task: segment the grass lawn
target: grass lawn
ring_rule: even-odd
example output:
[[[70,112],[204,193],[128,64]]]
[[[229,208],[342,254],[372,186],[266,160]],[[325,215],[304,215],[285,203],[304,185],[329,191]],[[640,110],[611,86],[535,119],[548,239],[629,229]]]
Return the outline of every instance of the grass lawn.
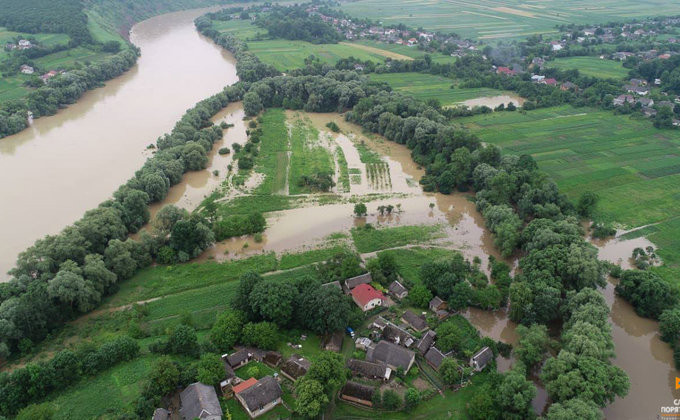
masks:
[[[385,82],[391,86],[394,90],[411,95],[421,100],[435,99],[439,100],[442,105],[451,105],[471,99],[482,97],[503,95],[505,92],[491,88],[451,88],[455,82],[454,80],[440,76],[421,73],[386,73],[382,74],[370,74],[371,81]]]
[[[288,159],[289,144],[288,137],[288,130],[286,126],[286,116],[283,109],[268,109],[262,116],[262,123],[258,126],[263,129],[263,134],[260,144],[259,154],[255,159],[255,171],[265,176],[264,180],[256,190],[255,194],[274,194],[282,192],[286,184],[286,178],[289,164]]]
[[[577,109],[566,106],[538,110],[525,113],[497,113],[460,119],[484,141],[498,145],[506,152],[518,154],[529,153],[536,159],[541,169],[545,170],[558,184],[561,190],[575,200],[584,191],[594,191],[601,197],[594,219],[619,224],[631,228],[662,222],[649,237],[662,247],[660,254],[673,271],[680,259],[680,242],[674,240],[680,233],[677,203],[680,198],[680,131],[655,129],[649,121],[592,109]]]
[[[552,61],[546,63],[546,67],[552,67],[564,70],[578,69],[581,74],[588,76],[601,78],[622,79],[628,75],[629,70],[623,67],[622,63],[618,61],[610,60],[592,56],[584,57],[572,57],[558,58]]]
[[[402,23],[414,28],[421,27],[431,31],[455,32],[464,38],[469,37],[481,39],[500,40],[526,36],[531,34],[556,32],[556,25],[571,23],[587,24],[626,20],[636,17],[659,15],[659,10],[670,16],[680,13],[680,4],[671,0],[657,0],[653,6],[634,0],[601,0],[595,8],[592,2],[585,0],[574,0],[567,2],[555,0],[545,0],[538,3],[527,2],[520,0],[506,0],[501,3],[494,0],[481,0],[473,2],[462,0],[434,0],[426,2],[396,2],[388,0],[359,0],[341,3],[341,9],[351,16],[379,20],[386,25],[398,24]]]
[[[433,247],[429,248],[413,247],[415,248],[388,250],[380,252],[379,254],[389,254],[393,256],[398,268],[399,274],[406,280],[411,282],[415,285],[421,283],[420,274],[420,267],[426,262],[449,258],[454,255],[457,251],[441,248]]]
[[[366,253],[407,245],[422,243],[438,238],[442,237],[441,225],[417,225],[415,226],[402,226],[387,228],[353,228],[351,232],[354,243],[357,249],[361,253]]]

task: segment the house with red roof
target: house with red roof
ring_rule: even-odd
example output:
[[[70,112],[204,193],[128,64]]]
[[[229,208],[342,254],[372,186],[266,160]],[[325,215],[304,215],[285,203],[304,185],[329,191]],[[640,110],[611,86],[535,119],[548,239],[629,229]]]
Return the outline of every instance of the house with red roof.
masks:
[[[354,301],[363,311],[367,311],[376,307],[381,306],[385,298],[383,294],[368,284],[361,284],[351,290],[351,294]]]
[[[517,74],[517,72],[513,70],[508,67],[499,66],[496,70],[496,73],[499,74],[504,74],[509,76],[513,76]]]
[[[539,82],[547,85],[556,86],[557,84],[557,80],[553,78],[546,78]]]

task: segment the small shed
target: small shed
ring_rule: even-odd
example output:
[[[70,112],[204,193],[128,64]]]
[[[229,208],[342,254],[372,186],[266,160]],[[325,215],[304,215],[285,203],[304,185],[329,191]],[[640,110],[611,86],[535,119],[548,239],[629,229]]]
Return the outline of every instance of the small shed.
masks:
[[[324,350],[329,351],[340,352],[342,347],[344,336],[343,331],[337,331],[332,334],[328,334],[324,336],[321,345]]]
[[[294,381],[301,377],[305,375],[309,369],[311,365],[310,361],[298,355],[292,355],[282,364],[281,369],[281,373],[290,380]]]
[[[384,364],[355,359],[348,359],[347,366],[354,376],[359,376],[370,379],[377,379],[386,381],[389,380],[392,370]]]
[[[436,332],[432,330],[428,330],[423,336],[417,343],[416,348],[421,355],[425,355],[430,348],[433,344],[436,336]]]
[[[365,406],[372,407],[373,403],[372,401],[374,392],[374,388],[370,386],[361,384],[356,382],[348,381],[343,387],[340,394],[340,398],[349,401],[360,404]]]
[[[439,297],[435,296],[429,303],[429,307],[431,311],[436,312],[440,310],[446,310],[447,308],[447,303]]]

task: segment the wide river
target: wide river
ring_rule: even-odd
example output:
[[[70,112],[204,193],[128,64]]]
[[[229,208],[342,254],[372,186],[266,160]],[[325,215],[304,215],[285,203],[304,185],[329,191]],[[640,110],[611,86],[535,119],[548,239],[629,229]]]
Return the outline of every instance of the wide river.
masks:
[[[140,167],[148,156],[146,146],[171,129],[184,112],[198,101],[218,92],[225,86],[237,81],[233,57],[194,29],[193,20],[207,10],[192,10],[158,16],[134,25],[130,35],[131,41],[143,51],[136,66],[120,77],[110,81],[103,87],[86,93],[77,103],[60,111],[57,115],[38,119],[26,131],[0,140],[0,282],[8,279],[6,272],[14,265],[18,253],[46,234],[55,234],[106,199]]]
[[[143,50],[138,64],[124,75],[107,83],[105,87],[86,93],[80,101],[54,116],[38,119],[28,130],[0,141],[0,281],[7,280],[5,273],[14,264],[17,254],[43,235],[56,233],[105,199],[140,167],[149,155],[145,147],[170,129],[183,113],[195,103],[237,80],[233,57],[196,32],[192,21],[206,10],[194,10],[158,16],[133,26],[129,39]],[[656,419],[661,406],[671,406],[680,393],[674,389],[676,376],[670,347],[659,340],[657,323],[637,316],[628,304],[615,296],[611,282],[603,291],[612,310],[611,321],[617,356],[614,363],[626,370],[631,380],[630,394],[604,409],[605,417],[613,419]],[[461,195],[446,196],[435,194],[404,200],[404,220],[410,223],[414,215],[421,221],[435,216],[450,224],[451,245],[462,249],[467,258],[495,253],[481,219],[470,202]],[[303,223],[316,231],[335,231],[352,227],[337,214],[350,215],[350,209],[328,206],[322,209],[296,209],[273,216],[265,233],[268,245],[274,250],[300,246],[306,242],[298,228]],[[186,175],[182,183],[172,189],[165,202],[191,207],[223,179],[230,157],[212,153],[209,169]],[[504,313],[470,310],[466,315],[486,335],[511,343],[516,341],[515,326]],[[389,159],[394,184],[403,177],[398,170],[417,180],[423,174],[410,159],[410,151],[392,142],[384,152]],[[246,141],[241,104],[232,104],[212,120],[234,123],[235,127],[228,130],[226,144]],[[615,240],[600,245],[600,258],[625,264],[634,246],[646,246],[645,241],[624,243]],[[545,390],[540,390],[533,406],[540,412],[546,404]],[[429,202],[436,202],[438,208],[422,213]],[[212,256],[224,255],[224,249],[217,245]],[[499,367],[506,370],[512,361],[500,360]],[[240,244],[223,243],[226,249],[241,248]],[[319,115],[320,127],[332,116]],[[405,193],[414,188],[402,182]],[[214,169],[221,169],[220,176],[211,175]],[[344,121],[337,119],[338,123],[346,129]]]

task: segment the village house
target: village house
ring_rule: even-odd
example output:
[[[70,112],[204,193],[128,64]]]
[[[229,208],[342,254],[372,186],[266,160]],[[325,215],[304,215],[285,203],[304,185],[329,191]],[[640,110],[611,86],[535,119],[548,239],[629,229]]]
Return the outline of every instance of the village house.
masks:
[[[331,334],[326,334],[323,338],[321,345],[323,349],[327,351],[340,352],[342,347],[344,336],[342,331],[337,331]]]
[[[348,381],[343,387],[340,393],[340,398],[342,399],[369,407],[373,407],[373,401],[374,388],[370,386],[350,381]]]
[[[625,88],[628,93],[632,93],[643,96],[648,94],[650,90],[646,87],[642,86],[633,86],[627,85]]]
[[[538,67],[540,70],[544,65],[545,61],[543,58],[539,57],[535,57],[532,59],[532,63],[531,63],[533,67]]]
[[[341,290],[343,290],[341,285],[339,281],[334,281],[332,282],[326,283],[321,286],[326,287],[335,287]]]
[[[551,44],[552,51],[559,51],[563,49],[563,44],[559,41],[553,41],[549,43]]]
[[[394,343],[400,345],[407,347],[411,347],[415,342],[415,337],[408,332],[404,329],[390,322],[388,322],[384,329],[383,328],[381,337]]]
[[[226,357],[227,362],[231,368],[235,370],[244,365],[248,364],[253,358],[253,353],[248,350],[244,348],[237,351]]]
[[[280,353],[273,351],[268,351],[264,356],[262,360],[265,364],[273,368],[279,366],[282,360],[282,356]]]
[[[366,360],[370,362],[379,363],[383,363],[394,370],[402,369],[404,373],[407,373],[415,361],[415,353],[400,346],[384,340],[380,340],[373,348],[369,348],[366,354]]]
[[[578,86],[575,84],[571,82],[568,81],[561,84],[560,89],[564,91],[568,91],[573,90],[571,91],[576,91],[578,90]]]
[[[663,53],[665,54],[661,54],[657,57],[660,59],[661,59],[665,60],[670,58],[671,56],[671,54],[669,53]]]
[[[636,103],[640,103],[642,107],[650,107],[654,105],[654,100],[650,98],[640,98],[638,99],[637,99]]]
[[[416,346],[417,351],[422,355],[425,355],[430,348],[433,344],[436,336],[436,332],[432,330],[428,330],[418,342]]]
[[[365,312],[382,305],[385,298],[383,294],[368,284],[361,284],[351,290],[351,295],[354,302]]]
[[[642,107],[642,112],[644,116],[649,117],[655,117],[657,114],[657,110],[653,108],[649,107]]]
[[[369,328],[375,328],[381,331],[383,331],[388,324],[388,320],[387,322],[382,316],[378,316],[372,323]]]
[[[32,48],[33,46],[30,40],[22,39],[18,41],[18,49],[19,49],[23,50]]]
[[[635,101],[634,97],[630,95],[624,95],[622,94],[615,98],[614,98],[612,102],[614,106],[621,106],[627,103],[633,104]]]
[[[629,80],[629,85],[636,87],[642,86],[646,86],[647,84],[647,82],[646,81],[642,79],[633,78]]]
[[[359,376],[370,379],[375,379],[387,381],[390,377],[392,370],[384,364],[355,359],[348,359],[347,366],[353,376]]]
[[[287,359],[281,366],[281,374],[293,381],[305,375],[309,369],[311,365],[310,361],[298,355],[294,354]]]
[[[481,349],[471,357],[469,364],[473,368],[477,371],[482,371],[486,366],[494,357],[493,352],[489,347],[484,347]]]
[[[411,38],[407,41],[407,45],[410,47],[412,47],[418,44],[418,43],[417,39],[413,38]]]
[[[534,82],[536,83],[541,81],[545,79],[545,76],[541,75],[532,75],[531,78],[532,82]]]
[[[156,409],[155,409],[152,416],[152,420],[169,420],[170,418],[172,413],[166,409],[162,408],[158,408]]]
[[[556,79],[552,78],[545,78],[538,82],[541,84],[549,85],[552,86],[556,86],[558,82],[557,81]]]
[[[442,363],[446,357],[441,351],[434,346],[432,346],[427,352],[424,356],[425,360],[432,368],[438,371]]]
[[[440,310],[446,310],[447,306],[446,302],[437,296],[435,296],[429,303],[429,308],[431,311],[436,312]]]
[[[350,278],[345,280],[345,285],[350,291],[362,284],[369,284],[373,281],[370,273],[366,273],[361,275]]]
[[[405,298],[408,294],[408,289],[405,288],[399,281],[395,280],[390,284],[388,288],[388,292],[394,297],[400,300]]]
[[[46,82],[60,73],[55,70],[52,70],[46,73],[41,76],[40,77],[44,83],[48,83]]]
[[[499,66],[496,70],[496,74],[503,74],[509,76],[513,76],[517,74],[517,72],[513,70],[508,67]]]
[[[21,65],[20,68],[20,72],[23,74],[29,74],[29,75],[34,73],[34,68],[30,66],[26,65]]]
[[[415,314],[415,313],[407,309],[402,316],[401,320],[410,326],[413,330],[417,332],[421,332],[427,329],[428,327],[427,323],[425,319],[422,315]]]
[[[612,54],[612,59],[620,61],[624,61],[628,58],[634,55],[632,52],[616,52]]]
[[[271,376],[266,376],[258,381],[252,382],[237,391],[235,386],[234,393],[236,398],[241,404],[251,418],[255,418],[269,411],[282,402],[282,391],[278,382]],[[255,379],[252,378],[242,384]]]
[[[217,395],[213,386],[207,385],[199,382],[195,382],[189,386],[180,393],[180,398],[181,406],[180,413],[183,420],[193,420],[197,418],[204,420],[221,420],[222,416],[222,412]]]

